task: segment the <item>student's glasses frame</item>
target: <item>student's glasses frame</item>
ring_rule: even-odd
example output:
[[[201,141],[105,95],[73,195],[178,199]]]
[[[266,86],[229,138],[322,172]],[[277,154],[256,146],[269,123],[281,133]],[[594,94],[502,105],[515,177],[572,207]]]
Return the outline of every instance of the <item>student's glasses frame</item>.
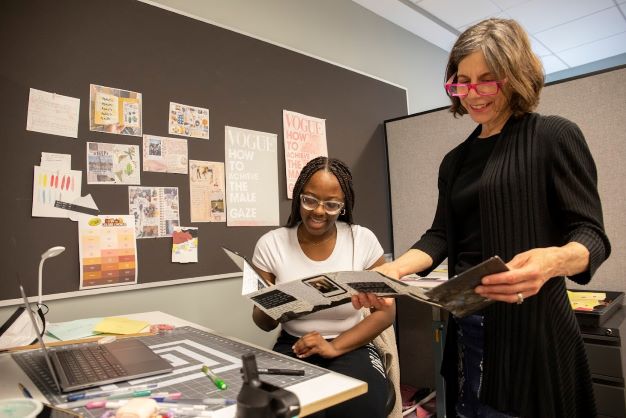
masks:
[[[448,95],[452,97],[456,97],[465,98],[469,93],[473,88],[479,96],[495,96],[501,89],[506,80],[499,80],[474,83],[452,83],[454,76],[452,76],[445,85],[445,88]]]
[[[331,215],[336,215],[340,213],[345,206],[345,202],[335,201],[333,200],[323,201],[313,196],[304,194],[300,194],[300,201],[302,206],[305,210],[312,211],[316,209],[321,205],[322,205],[326,214]]]

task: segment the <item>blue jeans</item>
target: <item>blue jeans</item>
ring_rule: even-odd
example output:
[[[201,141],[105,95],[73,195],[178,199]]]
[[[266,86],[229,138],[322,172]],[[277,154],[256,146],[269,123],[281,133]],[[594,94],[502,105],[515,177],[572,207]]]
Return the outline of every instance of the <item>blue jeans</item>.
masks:
[[[453,317],[458,326],[459,360],[459,394],[456,411],[460,418],[513,418],[511,416],[496,410],[491,407],[480,402],[479,398],[482,380],[483,365],[484,324],[482,315],[475,314],[462,318]]]

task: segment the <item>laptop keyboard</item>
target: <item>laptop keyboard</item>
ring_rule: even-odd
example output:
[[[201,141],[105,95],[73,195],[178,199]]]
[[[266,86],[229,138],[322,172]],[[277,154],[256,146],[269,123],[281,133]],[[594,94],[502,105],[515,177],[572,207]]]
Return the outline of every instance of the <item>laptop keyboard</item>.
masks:
[[[116,359],[104,347],[97,345],[92,346],[82,347],[80,349],[57,351],[56,354],[66,374],[70,384],[80,384],[115,378],[126,375],[125,371]]]

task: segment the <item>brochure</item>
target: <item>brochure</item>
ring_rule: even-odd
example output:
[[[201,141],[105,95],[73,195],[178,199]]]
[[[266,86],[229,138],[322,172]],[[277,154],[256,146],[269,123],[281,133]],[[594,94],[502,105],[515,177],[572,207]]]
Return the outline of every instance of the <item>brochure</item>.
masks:
[[[242,294],[248,298],[260,309],[273,319],[283,322],[308,314],[350,302],[352,295],[361,292],[374,293],[382,297],[391,297],[408,296],[419,301],[443,308],[458,317],[464,317],[486,307],[493,302],[475,293],[474,288],[479,285],[482,277],[491,274],[507,271],[507,267],[498,256],[494,256],[437,286],[430,289],[424,289],[384,275],[375,271],[349,271],[331,272],[275,285],[268,284],[256,272],[248,260],[236,252],[223,247],[227,254],[243,272]]]

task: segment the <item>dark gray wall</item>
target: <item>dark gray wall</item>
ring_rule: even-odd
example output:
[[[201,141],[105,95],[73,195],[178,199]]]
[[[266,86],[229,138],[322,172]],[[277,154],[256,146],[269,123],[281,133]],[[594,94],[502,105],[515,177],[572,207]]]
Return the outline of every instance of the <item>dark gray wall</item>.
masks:
[[[387,178],[382,121],[406,113],[406,94],[403,89],[279,47],[146,4],[130,0],[96,1],[63,0],[59,1],[29,0],[19,2],[3,2],[0,6],[0,55],[6,58],[0,72],[0,89],[3,93],[0,131],[4,142],[0,173],[7,180],[0,185],[0,194],[6,198],[2,225],[6,238],[0,242],[0,260],[5,278],[0,282],[0,299],[17,298],[18,274],[31,296],[36,292],[37,267],[41,253],[53,244],[67,247],[62,259],[47,262],[44,294],[65,293],[78,290],[78,252],[76,223],[63,219],[31,218],[32,190],[32,166],[38,164],[41,151],[72,154],[73,169],[85,170],[85,141],[141,144],[141,138],[88,131],[89,83],[136,91],[143,94],[143,133],[167,136],[167,116],[169,101],[210,108],[210,141],[189,139],[189,159],[224,161],[224,126],[229,125],[279,134],[280,220],[286,221],[290,204],[286,197],[282,140],[282,110],[287,109],[327,119],[328,154],[345,160],[354,170],[357,195],[356,220],[374,230],[387,252],[391,249]],[[269,228],[228,228],[223,224],[199,224],[200,253],[198,264],[181,265],[170,263],[171,239],[138,240],[139,284],[217,275],[235,271],[234,267],[219,248],[223,244],[251,255],[255,240]],[[82,99],[78,140],[25,131],[28,92],[30,87]],[[87,185],[83,175],[83,194],[91,193],[103,213],[128,213],[127,186]],[[142,172],[142,186],[179,186],[182,225],[189,225],[188,176]]]

